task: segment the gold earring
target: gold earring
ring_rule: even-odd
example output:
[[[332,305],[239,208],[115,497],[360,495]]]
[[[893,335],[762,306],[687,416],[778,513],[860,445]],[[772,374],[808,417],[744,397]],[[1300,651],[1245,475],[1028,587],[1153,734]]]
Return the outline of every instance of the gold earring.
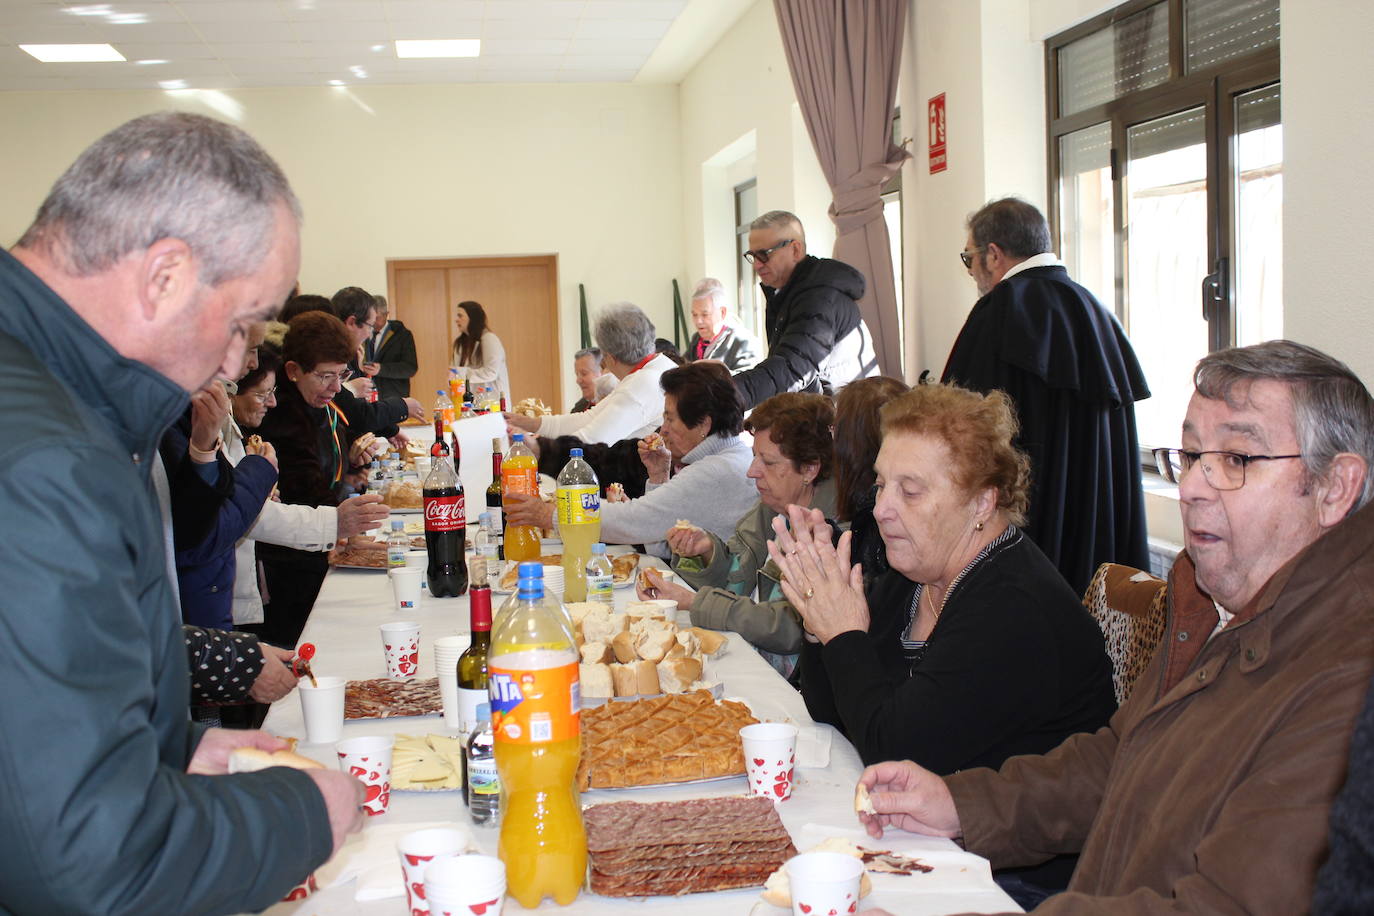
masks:
[[[980,531],[984,530],[984,524],[981,520],[975,526],[975,530]]]

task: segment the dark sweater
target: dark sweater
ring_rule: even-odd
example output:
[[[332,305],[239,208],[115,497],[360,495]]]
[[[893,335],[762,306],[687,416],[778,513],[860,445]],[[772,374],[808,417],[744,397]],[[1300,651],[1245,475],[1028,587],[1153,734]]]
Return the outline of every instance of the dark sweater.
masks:
[[[999,767],[1009,756],[1047,752],[1073,733],[1100,728],[1115,710],[1111,667],[1099,628],[1043,553],[1019,530],[972,566],[951,591],[918,665],[908,667],[899,641],[907,628],[916,585],[894,570],[880,575],[869,588],[870,630],[841,633],[824,646],[809,645],[803,655],[802,689],[813,718],[841,727],[867,764],[889,759],[911,759],[941,775],[976,766]]]

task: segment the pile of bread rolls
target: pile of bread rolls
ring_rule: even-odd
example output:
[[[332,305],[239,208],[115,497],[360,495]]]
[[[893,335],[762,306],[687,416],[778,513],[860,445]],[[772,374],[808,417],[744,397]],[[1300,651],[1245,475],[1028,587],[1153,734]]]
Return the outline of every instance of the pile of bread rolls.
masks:
[[[617,613],[608,605],[592,602],[580,602],[567,605],[581,657],[580,671],[581,695],[587,699],[597,699],[683,693],[697,689],[710,689],[716,685],[702,680],[704,660],[722,653],[727,640],[722,633],[697,627],[680,629],[661,604],[650,602],[632,602],[623,613]]]

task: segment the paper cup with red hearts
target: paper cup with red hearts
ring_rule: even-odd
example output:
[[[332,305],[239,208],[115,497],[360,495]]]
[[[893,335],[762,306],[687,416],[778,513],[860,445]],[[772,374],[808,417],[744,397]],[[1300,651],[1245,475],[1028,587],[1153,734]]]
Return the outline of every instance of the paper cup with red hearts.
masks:
[[[290,902],[304,899],[319,889],[316,876],[312,873],[309,877],[291,889],[282,899],[283,902]]]
[[[778,803],[791,797],[794,776],[795,752],[798,729],[792,725],[781,723],[759,723],[742,727],[739,732],[742,743],[751,795],[767,797]]]
[[[864,866],[861,859],[847,854],[830,852],[810,852],[796,856],[784,863],[790,887],[793,916],[848,916],[857,912]]]
[[[408,833],[401,837],[397,844],[407,897],[408,911],[412,916],[422,916],[431,912],[426,892],[424,872],[431,862],[443,860],[461,855],[467,849],[467,836],[461,831],[449,828],[431,828]]]
[[[335,744],[341,770],[352,775],[364,784],[366,791],[363,808],[367,815],[374,816],[385,813],[389,805],[391,789],[390,784],[391,762],[394,739],[390,737],[378,737],[368,736],[348,739]]]
[[[501,916],[506,888],[505,864],[498,858],[484,855],[464,855],[454,858],[435,860],[424,869],[424,884],[431,916]]]
[[[415,677],[418,672],[418,652],[420,637],[420,624],[415,622],[395,622],[383,624],[379,627],[387,669],[387,676],[391,678],[405,679]]]

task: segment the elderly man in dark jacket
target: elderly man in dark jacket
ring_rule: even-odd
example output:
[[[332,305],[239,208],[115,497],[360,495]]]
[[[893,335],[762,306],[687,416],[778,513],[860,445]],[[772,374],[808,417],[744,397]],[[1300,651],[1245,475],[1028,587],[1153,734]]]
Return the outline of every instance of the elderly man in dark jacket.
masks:
[[[296,280],[299,208],[281,169],[241,130],[202,116],[170,112],[138,118],[100,139],[60,178],[13,253],[0,253],[0,515],[24,521],[24,536],[13,540],[0,570],[0,697],[0,735],[24,753],[0,754],[0,862],[0,911],[16,913],[231,913],[265,908],[324,861],[360,823],[361,784],[342,772],[277,769],[227,776],[230,751],[244,744],[275,751],[286,743],[261,732],[203,729],[188,722],[186,651],[155,490],[166,490],[154,453],[164,428],[185,410],[189,392],[242,365],[247,327],[273,314]]]
[[[771,211],[752,221],[749,237],[750,250],[745,253],[760,280],[767,303],[764,320],[769,354],[759,364],[735,375],[735,383],[749,408],[783,391],[833,394],[855,379],[879,374],[870,331],[862,320],[857,303],[865,291],[865,278],[856,270],[843,262],[807,255],[803,228],[797,216],[785,211]]]

